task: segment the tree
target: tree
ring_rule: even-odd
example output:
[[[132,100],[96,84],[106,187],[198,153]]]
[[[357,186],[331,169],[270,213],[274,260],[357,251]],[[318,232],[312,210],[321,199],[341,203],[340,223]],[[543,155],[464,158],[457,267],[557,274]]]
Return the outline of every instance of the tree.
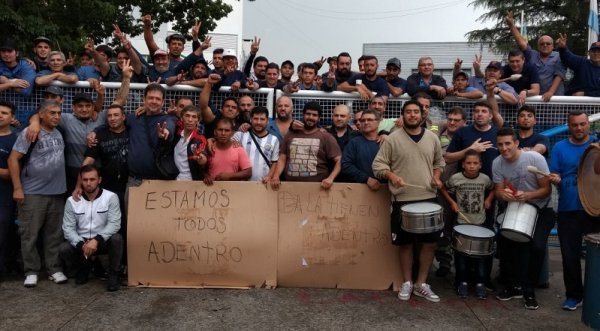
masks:
[[[152,14],[155,29],[156,31],[161,23],[170,22],[176,22],[173,29],[187,35],[195,20],[202,22],[200,35],[203,36],[216,27],[216,21],[226,16],[232,11],[232,7],[220,0],[64,0],[5,0],[0,3],[0,21],[3,22],[0,32],[0,39],[12,39],[16,41],[24,56],[33,48],[32,41],[39,36],[49,37],[53,42],[52,48],[61,50],[66,53],[70,51],[75,53],[82,50],[86,39],[91,37],[97,43],[111,36],[113,29],[112,23],[117,23],[125,33],[134,36],[141,34],[142,30],[142,24],[139,17],[134,17],[134,13]]]
[[[517,47],[504,21],[507,10],[513,11],[516,21],[518,21],[521,11],[525,12],[529,42],[534,49],[538,36],[549,35],[556,39],[559,33],[566,33],[568,37],[568,46],[577,54],[583,54],[588,50],[587,39],[587,27],[589,4],[589,0],[474,0],[469,4],[476,8],[483,8],[490,10],[478,18],[479,22],[495,21],[494,27],[471,31],[467,35],[469,42],[485,43],[502,53]]]

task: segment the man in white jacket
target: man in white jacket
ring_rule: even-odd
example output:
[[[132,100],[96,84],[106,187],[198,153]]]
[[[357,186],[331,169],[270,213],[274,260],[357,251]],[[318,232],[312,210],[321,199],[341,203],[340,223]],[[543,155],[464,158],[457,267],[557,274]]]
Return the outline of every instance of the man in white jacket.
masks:
[[[60,255],[63,260],[70,261],[77,270],[76,284],[87,284],[89,274],[93,265],[92,260],[99,254],[109,254],[109,259],[107,291],[115,291],[119,289],[120,283],[118,275],[123,249],[123,240],[121,235],[117,233],[121,225],[121,214],[119,206],[119,200],[116,194],[100,187],[101,180],[97,167],[92,164],[81,167],[80,172],[82,191],[82,199],[76,201],[70,196],[67,201],[64,210],[63,227],[64,236],[67,242],[63,243],[60,249]]]

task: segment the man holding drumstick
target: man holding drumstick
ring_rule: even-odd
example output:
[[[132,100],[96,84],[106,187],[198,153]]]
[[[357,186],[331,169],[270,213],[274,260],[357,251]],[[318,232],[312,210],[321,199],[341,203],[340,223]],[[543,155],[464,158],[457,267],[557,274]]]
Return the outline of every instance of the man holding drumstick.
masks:
[[[529,172],[527,167],[536,167],[540,172],[548,173],[548,167],[543,155],[533,151],[520,150],[516,132],[511,128],[498,129],[496,142],[501,155],[494,160],[492,165],[493,181],[495,183],[496,199],[510,203],[527,203],[535,206],[538,212],[535,226],[529,242],[519,242],[502,237],[502,248],[501,261],[508,258],[511,263],[506,263],[505,278],[506,287],[497,296],[498,300],[506,301],[515,298],[524,298],[525,308],[534,310],[539,308],[534,292],[544,260],[548,236],[553,225],[554,215],[552,209],[548,207],[551,191],[549,176]],[[535,215],[517,215],[518,221],[526,221],[525,217],[535,217]],[[505,215],[509,214],[507,209]]]
[[[440,141],[434,133],[421,127],[423,116],[423,108],[419,102],[412,100],[404,103],[402,110],[402,115],[404,127],[391,133],[381,146],[372,165],[375,176],[380,179],[387,179],[392,197],[391,230],[393,244],[400,246],[400,262],[403,284],[398,296],[402,300],[410,300],[411,293],[436,303],[441,299],[434,293],[426,282],[428,273],[433,260],[436,243],[442,232],[442,229],[429,233],[412,233],[401,227],[401,208],[405,205],[417,202],[436,202],[436,190],[442,186],[440,177],[445,164],[442,154]],[[419,267],[418,274],[414,287],[412,280],[413,245],[418,242],[424,243],[419,255]]]

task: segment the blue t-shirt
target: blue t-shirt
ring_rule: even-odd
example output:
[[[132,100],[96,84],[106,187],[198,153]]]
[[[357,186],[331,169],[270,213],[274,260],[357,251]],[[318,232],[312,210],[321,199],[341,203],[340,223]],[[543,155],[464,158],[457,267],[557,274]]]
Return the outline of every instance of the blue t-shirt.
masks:
[[[343,151],[342,162],[342,173],[349,182],[366,183],[369,177],[375,178],[372,168],[372,163],[379,150],[379,144],[375,141],[369,140],[361,135],[350,140]]]
[[[517,93],[519,93],[523,90],[531,89],[531,84],[540,84],[540,79],[537,71],[534,66],[526,63],[524,65],[521,73],[522,77],[515,81],[509,81],[506,83],[514,88]],[[507,78],[514,74],[509,65],[505,65],[503,69],[503,74],[502,78]]]
[[[534,133],[534,134],[526,138],[522,138],[518,135],[517,135],[519,143],[519,147],[522,148],[532,148],[536,146],[534,145],[540,144],[544,145],[546,148],[546,152],[542,155],[547,158],[549,153],[548,154],[550,147],[550,142],[548,137],[544,135],[538,133]]]
[[[4,169],[8,169],[7,160],[9,156],[15,142],[17,138],[16,134],[11,132],[9,135],[0,136],[0,168]],[[0,206],[11,206],[15,204],[12,197],[13,189],[12,183],[10,179],[0,179]]]
[[[386,81],[381,77],[377,77],[372,81],[366,78],[365,74],[357,74],[348,79],[348,83],[353,86],[355,86],[357,80],[362,80],[362,84],[364,84],[369,90],[378,94],[382,96],[389,96],[389,88]]]
[[[559,197],[558,212],[584,210],[579,197],[577,185],[577,176],[578,166],[582,156],[588,146],[598,139],[591,135],[590,138],[586,143],[580,144],[574,144],[570,142],[569,138],[562,140],[555,144],[552,149],[550,163],[550,172],[561,175],[561,181],[559,187]]]
[[[25,97],[29,97],[33,91],[34,87],[34,82],[36,77],[36,73],[32,66],[24,59],[20,59],[15,67],[10,68],[2,61],[0,61],[0,76],[3,76],[9,79],[21,79],[27,81],[30,86],[22,90],[21,94]]]
[[[456,132],[449,145],[446,151],[451,153],[461,151],[470,146],[478,139],[481,138],[481,142],[490,141],[494,147],[488,149],[483,153],[481,154],[482,166],[481,172],[482,172],[491,178],[493,177],[492,170],[492,165],[493,161],[499,154],[496,145],[496,141],[497,131],[496,127],[492,125],[488,131],[482,132],[476,129],[474,125],[470,125],[460,129]],[[459,161],[458,168],[458,172],[462,172],[462,163]]]
[[[76,72],[78,76],[80,81],[85,81],[91,78],[99,80],[102,80],[102,76],[101,76],[100,72],[97,71],[95,66],[89,65],[85,65],[87,66],[82,66],[77,69]]]

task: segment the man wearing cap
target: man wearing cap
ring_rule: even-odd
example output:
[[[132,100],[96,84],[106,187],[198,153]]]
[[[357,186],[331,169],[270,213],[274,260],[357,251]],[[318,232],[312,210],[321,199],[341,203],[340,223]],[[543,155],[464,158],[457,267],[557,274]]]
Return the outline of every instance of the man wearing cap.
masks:
[[[64,100],[64,94],[63,89],[57,86],[52,85],[47,87],[46,88],[42,94],[44,100],[52,100],[58,102],[62,107],[62,104]]]
[[[484,77],[479,77],[476,75],[469,77],[469,86],[474,87],[486,94],[486,83],[490,80],[499,80],[502,76],[503,67],[500,61],[492,60],[485,69]],[[513,87],[504,82],[496,83],[496,87],[493,92],[501,98],[504,103],[511,105],[517,104],[517,94]],[[480,65],[481,57],[476,57],[475,65]],[[460,70],[460,66],[456,69]]]
[[[363,56],[364,62],[364,67],[365,73],[352,76],[348,81],[342,83],[338,86],[338,90],[346,92],[358,92],[363,100],[370,100],[374,94],[381,95],[387,100],[390,93],[387,82],[381,77],[377,76],[378,60],[375,56],[367,55],[369,56]]]
[[[515,74],[521,74],[520,78],[516,80],[509,80],[507,83],[513,87],[518,94],[518,100],[520,104],[524,104],[527,97],[540,95],[540,78],[535,67],[529,63],[525,63],[525,58],[524,53],[520,50],[511,50],[508,55],[509,64],[504,66],[502,78],[508,78]]]
[[[554,50],[554,41],[550,36],[546,35],[540,36],[537,42],[538,50],[533,50],[529,45],[527,39],[522,36],[515,25],[512,12],[508,11],[505,17],[505,21],[509,28],[519,48],[523,51],[525,58],[525,62],[533,65],[537,71],[540,79],[540,91],[543,101],[548,102],[553,95],[561,96],[565,94],[564,82],[566,73],[566,69],[560,59],[559,53]]]
[[[482,98],[484,94],[479,90],[475,88],[468,85],[469,78],[467,74],[461,71],[455,74],[453,81],[453,86],[449,87],[446,94],[458,97],[470,99],[478,99]]]
[[[438,75],[433,74],[434,70],[434,65],[431,57],[421,57],[418,62],[418,72],[410,75],[407,79],[407,83],[406,92],[411,96],[422,91],[428,93],[433,99],[443,99],[446,95],[447,84],[444,78]]]
[[[184,36],[180,33],[176,33],[168,36],[165,41],[166,41],[168,50],[168,59],[166,63],[171,66],[168,68],[175,68],[180,61],[182,61],[181,55],[186,41]],[[154,36],[152,30],[152,20],[151,15],[145,15],[142,17],[143,27],[143,31],[144,39],[148,48],[150,55],[154,61],[154,53],[160,49],[156,42],[155,43]]]
[[[405,93],[407,81],[399,76],[401,69],[401,63],[399,59],[394,57],[389,60],[386,65],[385,80],[386,78],[391,96],[398,97]]]
[[[303,120],[304,126],[303,130],[293,131],[290,130],[285,136],[280,151],[276,169],[269,181],[273,189],[278,189],[280,185],[280,175],[285,172],[285,179],[289,181],[312,182],[320,182],[322,188],[328,189],[332,186],[335,179],[341,171],[341,150],[332,135],[326,132],[322,132],[318,126],[319,120],[322,114],[322,106],[316,102],[308,102],[304,105],[303,112]],[[331,163],[335,164],[331,172],[328,165]]]
[[[35,55],[34,56],[33,61],[36,66],[35,70],[38,72],[44,70],[50,70],[48,62],[49,53],[52,51],[50,44],[51,44],[51,40],[45,37],[41,36],[34,39],[34,46],[33,51]]]
[[[10,40],[4,40],[0,46],[0,92],[8,90],[15,91],[25,97],[29,97],[33,91],[36,72],[27,61],[19,57],[14,41]]]
[[[184,82],[189,76],[189,72],[192,67],[199,63],[203,64],[206,68],[206,63],[203,56],[203,51],[205,47],[206,43],[198,44],[198,46],[193,52],[188,55],[173,68],[169,69],[165,75],[166,77],[165,81],[167,85],[171,86],[180,83]],[[205,72],[205,73],[207,77],[207,73]]]
[[[234,92],[242,88],[246,88],[247,78],[245,74],[241,71],[236,69],[237,67],[237,57],[235,51],[232,49],[225,49],[223,53],[223,71],[217,73],[222,77],[216,88],[223,86],[230,86]]]
[[[61,82],[70,84],[74,84],[80,80],[76,73],[67,71],[65,71],[66,61],[64,54],[61,52],[53,51],[49,53],[48,59],[49,70],[43,70],[38,72],[34,82],[38,85],[45,86],[56,80]]]
[[[294,73],[294,66],[293,62],[289,60],[286,60],[282,62],[281,67],[281,81],[285,84],[286,84],[290,83]]]
[[[589,59],[583,56],[579,56],[572,53],[567,47],[567,36],[562,33],[556,41],[560,56],[562,61],[569,69],[573,70],[574,76],[569,88],[569,94],[573,95],[599,97],[600,95],[600,42],[595,42],[591,44],[588,53]]]

